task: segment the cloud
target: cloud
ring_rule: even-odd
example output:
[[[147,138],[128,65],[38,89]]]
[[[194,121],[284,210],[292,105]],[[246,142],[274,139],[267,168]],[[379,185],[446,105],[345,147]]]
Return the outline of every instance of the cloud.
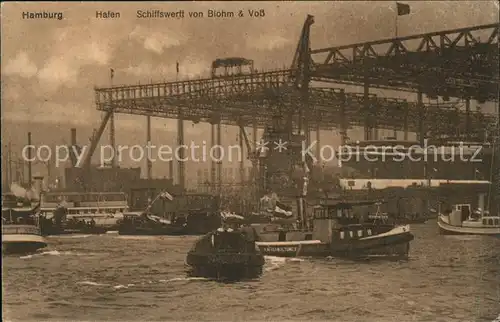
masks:
[[[163,64],[154,64],[147,62],[143,62],[138,65],[130,66],[120,70],[126,73],[138,77],[148,77],[147,81],[153,80],[160,81],[158,80],[168,79],[172,80],[172,78],[176,76],[176,63],[167,65]],[[210,64],[203,59],[193,56],[189,56],[179,62],[179,80],[190,78],[195,78],[209,75],[210,68]]]
[[[138,77],[143,77],[147,76],[151,79],[155,79],[163,75],[171,75],[175,73],[175,64],[167,65],[154,65],[151,63],[143,62],[138,65],[131,66],[119,70],[131,75]]]
[[[279,35],[271,35],[263,34],[256,37],[251,38],[247,39],[247,47],[256,49],[261,50],[266,50],[270,51],[282,48],[291,43],[291,41]]]
[[[102,66],[108,64],[111,57],[111,48],[107,43],[96,35],[88,32],[86,36],[88,42],[83,42],[78,38],[72,37],[72,33],[67,30],[56,30],[52,36],[57,40],[56,45],[52,47],[50,54],[43,67],[38,73],[38,77],[44,87],[49,91],[53,91],[63,85],[70,87],[78,85],[78,78],[81,72],[82,67],[89,65],[93,65]]]
[[[21,94],[23,91],[23,86],[18,82],[9,82],[8,84],[4,82],[2,85],[2,98],[6,100],[16,100],[21,98]]]
[[[145,49],[153,52],[157,54],[161,54],[166,49],[173,47],[180,46],[182,43],[180,39],[183,39],[182,35],[175,34],[172,32],[167,31],[157,32],[153,32],[138,25],[130,34],[130,38],[142,42]]]
[[[192,56],[188,56],[179,63],[180,75],[183,76],[187,76],[188,78],[192,78],[204,76],[208,76],[210,69],[210,63],[198,57]]]
[[[47,101],[43,101],[44,102],[29,103],[18,105],[17,108],[7,108],[3,110],[2,117],[9,120],[18,121],[24,121],[32,119],[42,122],[55,123],[59,123],[62,118],[66,122],[76,124],[82,124],[87,123],[89,119],[96,116],[98,112],[73,103],[60,104]]]
[[[38,76],[41,81],[45,84],[48,89],[54,90],[64,83],[76,82],[76,80],[78,73],[75,69],[62,59],[51,59],[44,67],[40,72]]]
[[[25,78],[30,78],[37,74],[38,69],[34,62],[31,61],[27,53],[23,51],[20,51],[15,58],[9,61],[5,67],[4,71],[5,75],[12,76],[19,76]]]

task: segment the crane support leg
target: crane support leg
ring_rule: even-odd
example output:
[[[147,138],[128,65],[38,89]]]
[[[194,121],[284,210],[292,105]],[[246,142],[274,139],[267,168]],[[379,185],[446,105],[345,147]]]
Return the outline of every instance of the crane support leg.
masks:
[[[408,126],[409,106],[408,102],[405,102],[404,105],[404,130],[403,128],[404,134],[404,140],[407,141],[408,139],[408,131],[409,133]]]
[[[465,134],[467,137],[470,136],[471,127],[470,108],[470,100],[471,99],[467,98],[465,104],[466,111],[465,118]]]
[[[211,159],[211,163],[210,180],[210,184],[212,192],[215,192],[216,182],[216,164],[214,159]],[[215,130],[215,124],[213,123],[211,123],[211,148],[212,148],[216,145]]]
[[[179,151],[178,155],[179,159],[178,161],[179,165],[178,172],[179,184],[181,189],[184,190],[185,186],[185,170],[184,149],[180,147],[184,146],[184,120],[181,109],[180,111],[179,109],[178,122],[178,151]]]
[[[146,133],[147,146],[151,146],[151,116],[147,116],[147,135]],[[152,155],[148,155],[146,159],[147,171],[147,179],[152,179],[152,167],[151,156]],[[150,154],[151,153],[149,149],[148,152],[149,150],[148,154]]]
[[[109,122],[110,122],[109,132],[110,138],[110,143],[111,147],[114,152],[113,153],[111,164],[113,168],[116,168],[117,166],[117,155],[116,151],[115,132],[115,124],[114,119],[115,121],[115,116],[114,112],[111,112],[110,118]]]
[[[417,134],[420,145],[422,146],[424,145],[425,133],[425,126],[424,122],[425,114],[423,103],[422,95],[423,95],[421,90],[419,90],[417,94],[417,104],[419,117],[418,118],[418,123],[419,133]]]
[[[365,128],[365,132],[364,139],[367,140],[371,140],[372,138],[373,133],[372,118],[372,113],[371,106],[369,98],[369,85],[368,81],[365,81],[364,86],[364,106],[366,113]]]
[[[104,116],[98,129],[94,133],[94,134],[91,139],[90,146],[84,162],[84,166],[89,166],[91,162],[91,159],[93,155],[106,126],[113,113],[112,111],[107,111]]]
[[[340,125],[341,145],[343,146],[345,145],[348,137],[347,134],[348,122],[346,114],[346,98],[345,93],[343,90],[340,95],[341,99],[340,110]]]
[[[321,160],[321,153],[320,136],[320,128],[318,122],[315,130],[316,134],[316,152],[317,156],[316,156],[318,160]]]
[[[222,150],[221,141],[221,125],[220,118],[217,124],[217,145],[218,147],[216,156],[217,158],[217,191],[220,196],[222,185],[222,153],[221,148]]]
[[[245,132],[244,127],[242,126],[240,126],[239,143],[239,148],[241,152],[239,163],[239,171],[240,183],[244,183],[246,178],[245,179],[244,164],[244,159],[243,154],[244,156],[243,149],[243,136]]]

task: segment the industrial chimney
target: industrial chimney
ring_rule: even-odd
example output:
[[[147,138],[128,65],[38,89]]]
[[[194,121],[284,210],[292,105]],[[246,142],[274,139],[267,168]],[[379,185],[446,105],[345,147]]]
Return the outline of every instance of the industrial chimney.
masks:
[[[70,141],[72,146],[75,146],[77,144],[76,137],[76,128],[71,128],[71,141]]]
[[[32,186],[32,179],[33,181],[32,174],[32,149],[28,149],[28,159],[29,157],[28,164],[28,187],[31,188]],[[28,147],[32,145],[32,143],[31,138],[32,140],[31,132],[28,132]],[[9,177],[11,178],[11,174]]]
[[[69,151],[71,163],[72,167],[75,167],[77,163],[77,157],[75,153],[75,149],[77,149],[77,143],[76,132],[76,128],[71,128],[70,133],[71,131],[70,138],[70,153]]]

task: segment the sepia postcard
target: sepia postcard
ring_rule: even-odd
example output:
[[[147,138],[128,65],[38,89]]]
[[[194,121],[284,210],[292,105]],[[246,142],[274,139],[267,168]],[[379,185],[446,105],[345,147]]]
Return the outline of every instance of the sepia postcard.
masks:
[[[2,317],[6,321],[401,321],[500,322],[500,214],[499,1],[201,1],[1,2],[1,168],[2,212]]]

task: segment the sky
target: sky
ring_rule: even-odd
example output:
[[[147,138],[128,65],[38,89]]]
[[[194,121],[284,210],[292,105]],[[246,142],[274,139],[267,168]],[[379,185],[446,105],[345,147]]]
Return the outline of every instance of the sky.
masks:
[[[224,2],[156,3],[152,2],[72,3],[2,3],[1,57],[2,95],[2,118],[11,121],[33,119],[44,122],[61,124],[82,123],[97,124],[101,113],[95,109],[93,87],[109,85],[110,68],[115,69],[113,84],[137,84],[176,79],[176,61],[180,67],[179,79],[206,77],[212,60],[222,57],[244,57],[254,60],[258,70],[282,68],[290,65],[305,17],[309,14],[315,15],[315,23],[311,29],[311,47],[315,49],[392,37],[395,32],[395,2],[341,2]],[[498,22],[498,3],[494,1],[449,1],[415,2],[407,1],[411,8],[411,15],[399,17],[397,33],[401,36]],[[249,17],[226,19],[207,18],[161,19],[136,19],[136,10],[169,10],[204,11],[209,9],[232,10],[264,9],[266,17],[256,18]],[[64,20],[23,20],[21,14],[25,12],[55,11],[64,13]],[[122,13],[119,19],[100,20],[95,18],[96,10],[109,10]],[[122,126],[137,126],[138,116],[119,115],[117,122]]]

